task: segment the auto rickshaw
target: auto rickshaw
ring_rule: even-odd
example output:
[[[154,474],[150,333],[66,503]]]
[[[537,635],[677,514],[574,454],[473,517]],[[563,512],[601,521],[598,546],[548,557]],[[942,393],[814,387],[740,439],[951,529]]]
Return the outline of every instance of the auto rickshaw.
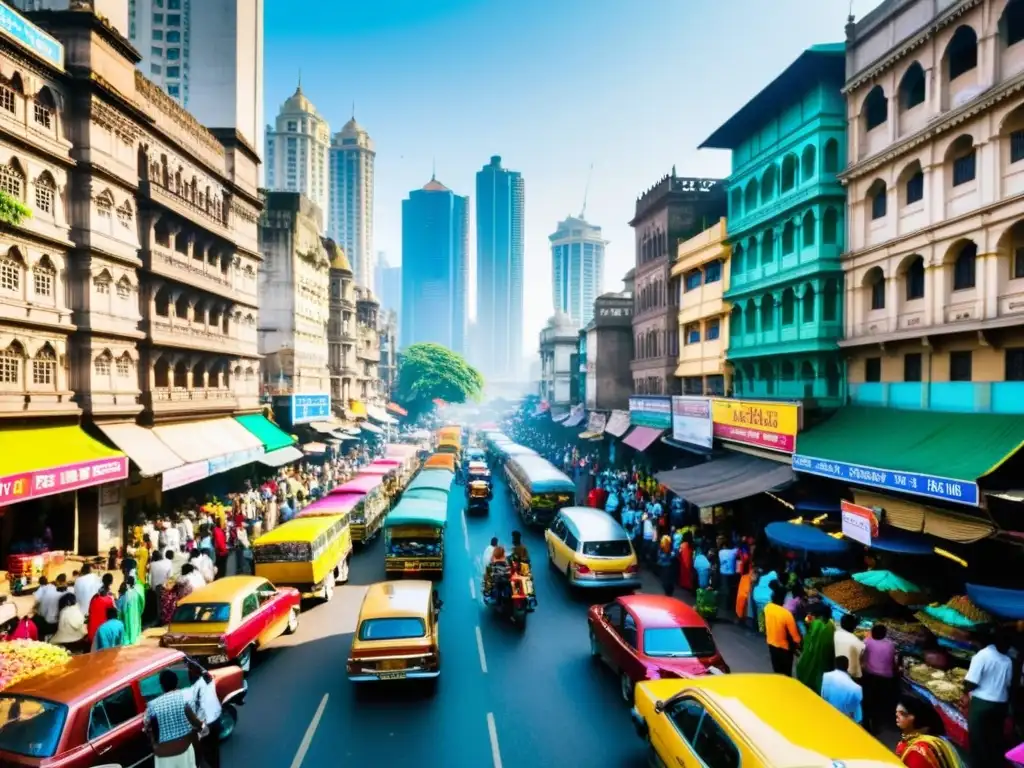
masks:
[[[482,480],[490,484],[491,482],[491,472],[485,461],[470,461],[467,466],[466,473],[466,479],[467,483],[477,480]]]
[[[467,483],[466,490],[468,511],[472,512],[478,510],[485,512],[489,512],[489,503],[493,496],[493,490],[489,481],[480,478],[471,480]]]

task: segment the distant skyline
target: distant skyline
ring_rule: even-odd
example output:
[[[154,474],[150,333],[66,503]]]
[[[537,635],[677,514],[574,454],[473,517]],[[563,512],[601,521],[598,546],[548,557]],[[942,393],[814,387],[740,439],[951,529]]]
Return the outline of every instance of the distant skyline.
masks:
[[[697,151],[696,146],[810,45],[843,40],[849,1],[774,0],[769,14],[760,0],[648,0],[641,11],[618,0],[527,0],[511,5],[478,0],[382,0],[373,4],[309,3],[297,14],[293,2],[266,0],[266,102],[272,111],[293,93],[301,70],[304,90],[336,132],[354,114],[377,143],[374,248],[388,252],[394,265],[402,263],[401,205],[409,190],[421,188],[435,166],[438,178],[456,191],[471,191],[483,158],[497,155],[531,182],[526,208],[524,353],[536,350],[538,333],[553,311],[549,235],[561,220],[581,213],[590,164],[594,166],[585,219],[601,228],[608,242],[604,290],[617,290],[634,259],[631,219],[636,196],[676,166],[681,176],[724,177],[730,172],[728,152]],[[879,4],[880,0],[852,0],[853,13],[859,18]],[[469,242],[475,243],[475,200],[471,200]],[[674,52],[669,65],[665,46]]]

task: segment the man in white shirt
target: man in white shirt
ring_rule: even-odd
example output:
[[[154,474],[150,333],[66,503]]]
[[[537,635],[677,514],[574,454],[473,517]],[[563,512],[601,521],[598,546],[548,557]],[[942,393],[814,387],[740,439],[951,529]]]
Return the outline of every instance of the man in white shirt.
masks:
[[[840,627],[834,632],[834,645],[836,656],[842,656],[847,658],[849,663],[849,676],[858,681],[862,677],[861,662],[865,647],[864,642],[854,634],[859,622],[855,616],[845,613],[840,620]]]
[[[657,533],[656,522],[649,513],[644,515],[642,525],[643,547],[644,551],[643,554],[646,561],[649,565],[653,564],[657,551]]]
[[[182,566],[181,574],[181,578],[188,582],[191,586],[193,590],[200,589],[207,585],[202,576],[192,563],[187,563]]]
[[[82,567],[80,572],[74,583],[74,591],[77,603],[82,612],[88,619],[88,611],[92,599],[98,592],[102,584],[102,580],[100,576],[92,572],[91,564],[86,563]]]
[[[863,690],[851,677],[848,671],[849,667],[849,660],[844,656],[836,656],[835,663],[835,669],[823,675],[821,695],[823,699],[859,724],[862,720],[862,712]]]
[[[489,545],[485,549],[482,564],[485,569],[490,563],[492,559],[494,551],[499,544],[499,539],[496,537],[492,537]]]
[[[222,710],[213,677],[207,672],[190,663],[190,678],[194,681],[191,690],[195,712],[205,725],[200,735],[199,754],[204,758],[204,764],[210,768],[220,768],[221,763],[219,746],[221,738],[219,722]]]
[[[968,730],[970,749],[970,765],[978,768],[1003,765],[1006,749],[1004,739],[1013,664],[1008,653],[1011,645],[1010,636],[1006,631],[1000,631],[989,645],[975,655],[971,661],[964,683],[965,694],[970,697],[968,712]]]
[[[206,583],[212,583],[216,575],[216,571],[212,561],[202,550],[193,550],[190,554],[190,563],[194,566]]]
[[[40,638],[43,639],[55,633],[59,611],[58,607],[60,594],[55,586],[49,582],[46,576],[40,576],[39,585],[34,595],[34,610],[36,615]]]
[[[169,523],[165,523],[161,538],[164,543],[163,549],[168,549],[177,552],[181,547],[181,532],[177,526]]]
[[[153,552],[152,559],[149,564],[149,586],[154,589],[165,586],[170,576],[173,566],[173,562],[171,558],[173,554],[169,549],[166,557],[158,551]]]

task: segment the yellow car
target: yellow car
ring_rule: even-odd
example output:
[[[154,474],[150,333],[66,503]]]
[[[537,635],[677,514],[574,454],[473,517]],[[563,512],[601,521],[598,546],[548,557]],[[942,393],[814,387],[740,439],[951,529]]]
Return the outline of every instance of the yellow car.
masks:
[[[662,767],[703,768],[707,766],[742,766],[746,768],[788,768],[792,766],[901,768],[901,761],[863,728],[794,678],[782,675],[758,674],[732,674],[683,679],[662,679],[637,683],[632,717],[638,733],[648,746],[650,765]]]
[[[565,507],[558,513],[545,533],[546,546],[550,562],[555,569],[564,572],[571,586],[589,588],[622,588],[635,589],[641,586],[637,558],[627,533],[611,515],[592,507]]]

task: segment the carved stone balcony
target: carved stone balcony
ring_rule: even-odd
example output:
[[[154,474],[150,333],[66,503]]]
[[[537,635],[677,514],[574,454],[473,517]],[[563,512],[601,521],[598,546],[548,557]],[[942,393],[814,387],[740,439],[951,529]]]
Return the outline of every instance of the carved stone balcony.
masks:
[[[206,413],[212,411],[235,411],[238,406],[238,395],[231,389],[188,389],[184,387],[155,387],[150,391],[144,392],[141,399],[144,406],[156,415],[173,412],[192,411]]]
[[[141,251],[144,266],[156,274],[228,299],[235,299],[241,292],[234,287],[229,273],[225,274],[217,266],[208,264],[203,260],[191,259],[185,254],[180,253],[172,248],[153,243],[149,250]]]
[[[231,335],[227,335],[207,327],[194,325],[185,320],[158,317],[144,323],[153,345],[197,350],[234,356],[253,357],[257,356],[257,342],[254,334],[247,334],[250,338],[241,338]]]
[[[198,226],[231,242],[235,242],[235,237],[231,228],[212,213],[201,207],[170,191],[148,179],[142,179],[139,184],[139,194],[165,207]]]

